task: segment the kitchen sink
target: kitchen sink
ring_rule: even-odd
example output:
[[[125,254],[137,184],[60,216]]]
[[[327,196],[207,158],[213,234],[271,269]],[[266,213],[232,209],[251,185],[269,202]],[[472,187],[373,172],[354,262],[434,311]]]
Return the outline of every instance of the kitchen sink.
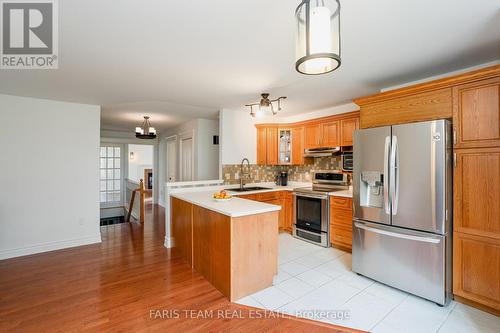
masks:
[[[224,189],[227,191],[236,192],[247,192],[251,191],[266,190],[270,190],[271,188],[264,187],[260,187],[256,186],[257,187],[244,187],[243,189],[239,188]]]

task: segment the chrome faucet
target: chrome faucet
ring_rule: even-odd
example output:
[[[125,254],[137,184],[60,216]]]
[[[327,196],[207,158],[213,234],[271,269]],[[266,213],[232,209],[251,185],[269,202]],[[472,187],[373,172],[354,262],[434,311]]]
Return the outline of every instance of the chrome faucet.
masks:
[[[241,163],[240,170],[240,190],[243,190],[245,183],[244,184],[244,179],[248,178],[250,175],[250,164],[248,159],[247,158],[243,158]],[[244,164],[246,160],[247,166],[247,170],[248,171],[244,172]]]

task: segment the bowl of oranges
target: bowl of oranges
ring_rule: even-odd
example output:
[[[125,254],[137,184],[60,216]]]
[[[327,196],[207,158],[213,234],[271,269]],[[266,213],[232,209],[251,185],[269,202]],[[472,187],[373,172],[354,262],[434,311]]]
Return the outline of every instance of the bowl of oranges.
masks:
[[[223,190],[213,194],[213,199],[218,202],[222,202],[231,200],[232,196],[228,194],[225,190]]]

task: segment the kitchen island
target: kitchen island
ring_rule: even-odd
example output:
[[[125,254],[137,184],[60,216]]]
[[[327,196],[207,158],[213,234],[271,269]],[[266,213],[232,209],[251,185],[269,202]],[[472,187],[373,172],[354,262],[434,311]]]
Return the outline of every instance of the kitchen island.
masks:
[[[230,201],[216,202],[212,197],[213,192],[185,192],[171,194],[171,215],[173,246],[172,253],[176,257],[181,258],[202,275],[231,301],[236,300],[272,285],[273,276],[277,274],[278,236],[278,217],[280,206],[233,197]]]

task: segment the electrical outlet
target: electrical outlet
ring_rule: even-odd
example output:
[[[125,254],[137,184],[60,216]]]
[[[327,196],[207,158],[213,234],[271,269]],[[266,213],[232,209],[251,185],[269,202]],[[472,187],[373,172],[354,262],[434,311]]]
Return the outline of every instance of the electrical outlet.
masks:
[[[84,225],[85,224],[85,220],[82,216],[82,218],[79,218],[78,222],[79,220],[79,225]]]

